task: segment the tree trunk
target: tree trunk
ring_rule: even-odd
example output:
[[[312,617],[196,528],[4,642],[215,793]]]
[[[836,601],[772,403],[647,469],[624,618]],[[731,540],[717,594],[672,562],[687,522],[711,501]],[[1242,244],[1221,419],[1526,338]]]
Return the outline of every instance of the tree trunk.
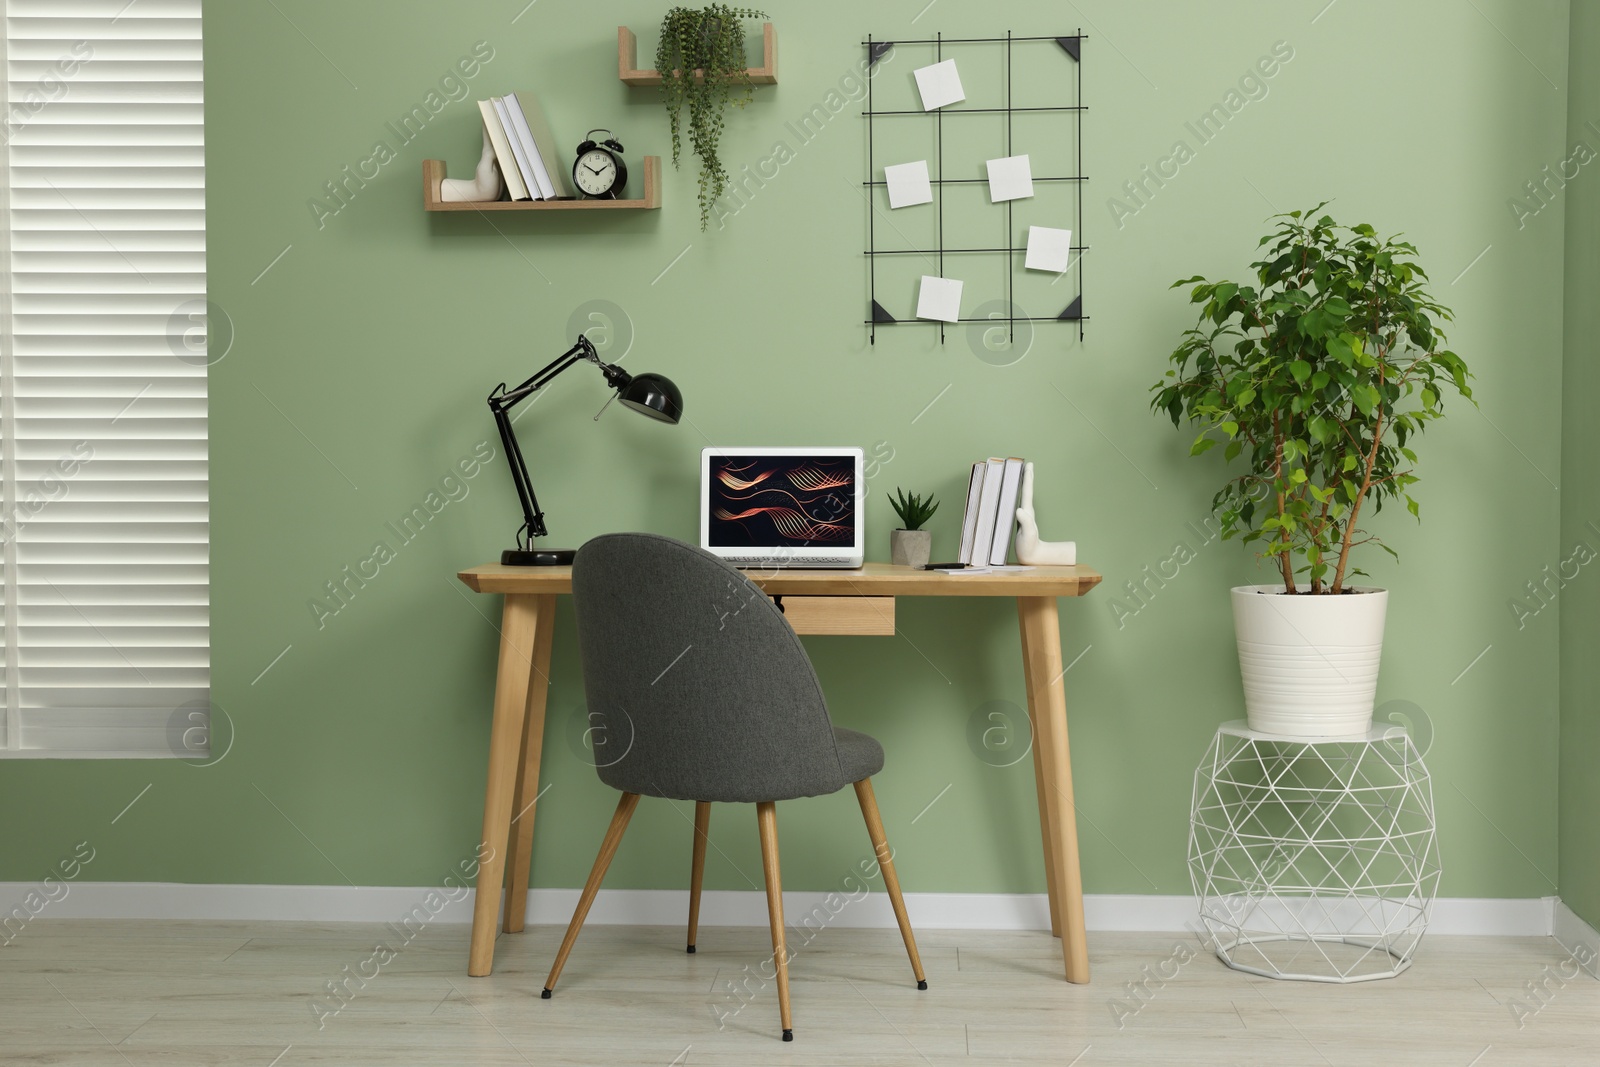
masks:
[[[1280,530],[1280,538],[1285,550],[1280,555],[1280,566],[1285,586],[1286,593],[1292,594],[1296,593],[1290,544],[1287,530]],[[1275,463],[1274,482],[1281,485],[1283,464],[1283,437],[1279,430],[1278,416],[1275,410],[1273,417],[1273,427],[1275,442]],[[1277,512],[1281,522],[1285,513],[1285,498],[1281,488],[1276,488]]]
[[[1331,591],[1334,595],[1342,593],[1345,573],[1360,511],[1371,482],[1372,470],[1376,460],[1376,454],[1380,446],[1384,419],[1380,412],[1374,425],[1374,439],[1364,467],[1363,481],[1352,508],[1344,530],[1339,560]]]

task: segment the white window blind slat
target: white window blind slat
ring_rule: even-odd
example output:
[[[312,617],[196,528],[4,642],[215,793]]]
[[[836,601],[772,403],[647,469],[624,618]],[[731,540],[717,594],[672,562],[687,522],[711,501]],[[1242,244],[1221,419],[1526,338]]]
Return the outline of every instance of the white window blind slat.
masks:
[[[113,757],[194,755],[195,715],[209,710],[209,548],[206,362],[184,343],[206,294],[203,62],[199,0],[1,0],[5,5],[5,168],[0,184],[4,277],[0,330],[0,537],[5,572],[0,757]]]

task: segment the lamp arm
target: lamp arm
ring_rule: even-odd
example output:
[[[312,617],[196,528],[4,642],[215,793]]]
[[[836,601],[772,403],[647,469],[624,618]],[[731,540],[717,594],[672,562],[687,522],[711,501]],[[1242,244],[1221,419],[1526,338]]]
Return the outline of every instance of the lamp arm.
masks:
[[[508,389],[503,383],[490,394],[489,403],[492,408],[502,407],[509,410],[574,364],[586,360],[605,366],[598,358],[598,354],[586,336],[580,335],[573,347],[519,385]]]
[[[547,536],[543,513],[540,509],[528,475],[523,456],[511,425],[507,407],[491,403],[494,418],[513,479],[524,517],[524,523],[518,540],[525,548],[530,538]]]

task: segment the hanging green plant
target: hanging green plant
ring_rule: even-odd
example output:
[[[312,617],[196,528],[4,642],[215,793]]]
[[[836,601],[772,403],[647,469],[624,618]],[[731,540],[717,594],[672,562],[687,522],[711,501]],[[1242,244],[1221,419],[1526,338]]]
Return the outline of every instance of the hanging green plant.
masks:
[[[766,18],[764,11],[712,3],[704,8],[673,7],[662,21],[655,68],[662,74],[662,95],[670,118],[673,166],[680,166],[681,142],[680,110],[688,104],[688,129],[691,148],[700,162],[699,195],[701,229],[706,230],[712,205],[722,194],[729,178],[717,151],[724,124],[723,115],[727,106],[744,107],[752,97],[745,56],[744,19]]]

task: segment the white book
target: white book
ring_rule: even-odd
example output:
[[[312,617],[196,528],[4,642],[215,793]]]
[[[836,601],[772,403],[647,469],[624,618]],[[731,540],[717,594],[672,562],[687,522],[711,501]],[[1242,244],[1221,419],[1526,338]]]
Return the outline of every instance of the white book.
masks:
[[[554,199],[559,193],[547,169],[521,106],[516,96],[509,94],[503,98],[506,108],[539,186],[544,199]]]
[[[534,144],[552,181],[557,196],[575,196],[576,192],[571,179],[571,163],[564,163],[556,140],[537,95],[519,90],[515,95],[533,138]]]
[[[504,97],[492,97],[493,105],[505,131],[519,171],[533,201],[547,199],[539,185],[510,115]]]
[[[977,524],[983,478],[987,467],[986,462],[979,462],[972,465],[963,522],[958,561],[967,565],[973,563],[972,554]]]
[[[522,178],[516,161],[497,111],[490,100],[477,101],[487,131],[508,190],[510,199],[514,201],[525,201],[531,198],[528,190]]]
[[[974,541],[971,563],[978,566],[988,565],[996,525],[999,497],[1003,479],[1005,459],[991,458],[987,460],[983,483]]]
[[[988,563],[994,566],[1005,566],[1017,522],[1016,515],[1021,478],[1024,462],[1018,458],[1009,458],[1004,461],[1001,487],[999,495],[995,528]]]

